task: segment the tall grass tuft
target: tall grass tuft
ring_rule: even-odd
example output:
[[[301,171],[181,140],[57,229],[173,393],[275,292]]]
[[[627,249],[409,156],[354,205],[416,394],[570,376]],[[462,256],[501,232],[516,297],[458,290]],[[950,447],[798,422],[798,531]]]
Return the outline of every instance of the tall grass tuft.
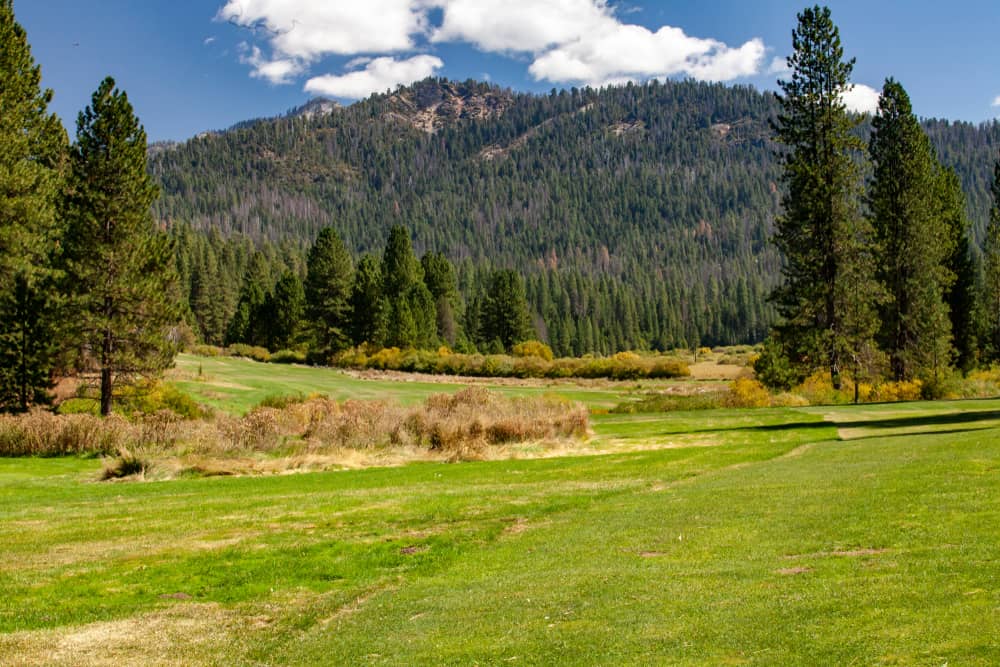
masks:
[[[343,450],[415,449],[442,453],[451,458],[477,458],[490,446],[584,437],[589,426],[586,408],[557,397],[531,398],[507,398],[482,388],[469,388],[452,395],[442,394],[429,397],[422,406],[410,408],[382,401],[333,401],[324,397],[274,397],[242,417],[218,416],[212,419],[187,420],[168,410],[126,418],[116,415],[103,419],[87,414],[56,415],[42,410],[16,416],[0,416],[0,456],[38,456],[93,455],[106,457],[104,478],[143,474],[159,459],[192,456],[207,458],[262,457],[276,458],[310,454],[331,455]]]

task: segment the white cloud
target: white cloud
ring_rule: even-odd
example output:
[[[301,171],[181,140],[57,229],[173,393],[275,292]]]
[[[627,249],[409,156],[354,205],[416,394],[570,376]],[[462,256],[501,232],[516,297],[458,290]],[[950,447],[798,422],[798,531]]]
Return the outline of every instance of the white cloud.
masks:
[[[537,80],[597,85],[682,75],[702,80],[725,81],[760,73],[765,66],[766,47],[759,38],[734,47],[713,39],[692,37],[679,28],[665,25],[655,30],[621,21],[611,0],[366,0],[357,3],[340,0],[226,0],[217,17],[252,30],[258,41],[266,41],[271,56],[261,55],[258,45],[245,61],[253,67],[252,75],[277,83],[287,82],[327,55],[353,56],[347,74],[318,76],[308,80],[307,90],[362,90],[380,90],[410,78],[411,70],[431,74],[444,65],[430,66],[431,56],[414,54],[440,43],[467,43],[487,52],[527,55],[532,61],[528,72]],[[437,11],[441,11],[439,27],[431,24]]]
[[[208,37],[203,40],[203,44],[204,46],[208,46],[215,42],[217,37],[213,36],[209,36],[211,37]]]
[[[348,55],[367,53],[404,51],[414,47],[413,35],[426,31],[426,9],[422,0],[365,0],[361,2],[348,2],[340,0],[228,0],[218,13],[218,17],[244,27],[259,28],[265,32],[273,50],[282,58],[290,58],[308,62],[329,54]]]
[[[993,107],[1000,107],[1000,96],[997,96],[994,100],[992,104]]]
[[[242,63],[250,65],[252,68],[251,77],[264,79],[273,84],[283,84],[291,82],[294,77],[303,72],[303,65],[298,61],[290,59],[267,60],[257,46],[249,47],[244,44],[240,46],[244,52],[240,59]]]
[[[353,71],[343,75],[327,75],[315,77],[308,80],[305,86],[307,92],[349,99],[359,99],[377,92],[383,92],[400,84],[408,84],[428,77],[445,65],[442,60],[434,56],[420,55],[404,60],[399,60],[389,57],[376,58],[367,63],[364,69]]]
[[[437,4],[444,10],[442,25],[431,35],[434,42],[462,41],[471,43],[486,51],[516,51],[536,53],[550,47],[570,42],[598,31],[603,27],[617,23],[604,0],[437,0]]]
[[[853,84],[843,93],[841,98],[848,110],[857,113],[866,113],[873,114],[877,111],[880,94],[877,90],[862,84]]]
[[[568,44],[559,46],[539,56],[528,70],[535,79],[557,82],[573,81],[597,85],[625,80],[684,75],[702,80],[725,81],[759,72],[766,50],[762,41],[754,39],[735,49],[715,40],[690,37],[678,28],[665,26],[654,32],[640,26],[616,23],[605,26],[600,33],[589,35]]]
[[[767,72],[768,75],[784,76],[790,74],[792,70],[788,63],[787,57],[774,57],[769,66]]]

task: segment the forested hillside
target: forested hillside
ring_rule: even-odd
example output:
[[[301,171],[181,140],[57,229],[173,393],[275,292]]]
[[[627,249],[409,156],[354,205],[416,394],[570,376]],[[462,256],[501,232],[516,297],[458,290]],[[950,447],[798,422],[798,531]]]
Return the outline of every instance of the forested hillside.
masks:
[[[275,277],[288,268],[302,275],[305,252],[322,228],[331,225],[354,253],[381,252],[393,224],[409,229],[416,252],[441,251],[456,264],[459,289],[467,299],[476,293],[492,268],[515,268],[524,275],[537,330],[561,354],[759,341],[774,316],[766,298],[779,274],[779,257],[769,241],[780,200],[779,170],[769,126],[778,109],[776,97],[750,88],[683,82],[553,92],[544,96],[517,94],[484,84],[430,80],[344,108],[318,105],[280,119],[257,121],[152,151],[150,170],[163,189],[155,213],[178,233],[181,272],[204,338],[219,340],[231,314],[255,245],[265,251]],[[989,170],[1000,142],[1000,126],[929,121],[924,124],[945,164],[959,169],[978,239],[982,237],[989,208]]]

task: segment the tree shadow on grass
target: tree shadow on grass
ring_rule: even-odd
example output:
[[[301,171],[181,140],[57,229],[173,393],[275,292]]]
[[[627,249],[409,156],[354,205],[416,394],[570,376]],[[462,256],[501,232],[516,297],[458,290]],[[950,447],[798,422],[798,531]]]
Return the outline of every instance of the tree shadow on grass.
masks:
[[[904,416],[880,419],[839,421],[833,420],[809,421],[799,421],[767,425],[743,426],[695,429],[682,431],[684,433],[762,432],[779,432],[804,429],[834,428],[839,429],[863,428],[868,429],[895,429],[925,427],[945,427],[989,421],[1000,420],[1000,410],[983,410],[981,411],[963,411],[929,415]],[[928,433],[954,433],[973,430],[984,430],[992,427],[987,426],[979,429],[953,429],[945,431],[928,431]],[[878,433],[863,437],[881,437]],[[920,433],[908,434],[919,435]]]
[[[987,426],[978,426],[980,427],[963,428],[897,433],[888,432],[868,433],[861,435],[845,437],[840,438],[843,440],[852,442],[869,439],[881,439],[924,436],[935,436],[967,434],[981,431],[992,430],[997,427]]]

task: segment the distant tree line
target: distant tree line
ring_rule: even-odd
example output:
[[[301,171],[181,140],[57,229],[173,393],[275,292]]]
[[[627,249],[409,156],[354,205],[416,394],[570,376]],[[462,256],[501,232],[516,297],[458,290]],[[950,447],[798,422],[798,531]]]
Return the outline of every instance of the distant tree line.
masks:
[[[782,160],[769,125],[783,110],[777,96],[748,87],[673,81],[597,89],[572,89],[537,95],[514,93],[487,84],[430,79],[323,115],[263,120],[170,147],[154,147],[149,169],[164,192],[154,206],[157,218],[190,244],[178,248],[182,279],[215,286],[222,321],[232,318],[250,252],[235,258],[227,248],[251,246],[274,260],[267,290],[287,268],[305,280],[305,255],[323,228],[333,227],[356,263],[367,252],[380,257],[393,225],[407,229],[415,254],[442,253],[453,263],[461,302],[470,308],[495,269],[514,269],[522,276],[535,333],[561,355],[760,342],[778,318],[777,304],[767,299],[781,277],[783,257],[771,239],[782,204]],[[921,123],[942,166],[955,170],[964,191],[972,261],[981,265],[989,209],[992,160],[1000,143],[1000,123],[974,124],[929,120]],[[430,135],[406,123],[406,104],[420,109],[449,95],[492,103],[504,113],[447,123]],[[205,307],[192,302],[198,338],[221,344],[226,324],[206,324]],[[850,136],[867,145],[874,128],[866,117],[849,128]],[[199,274],[215,272],[221,279],[202,282]]]
[[[41,89],[41,71],[32,58],[25,32],[15,19],[11,0],[0,0],[0,187],[0,410],[19,411],[47,402],[55,374],[94,373],[97,377],[101,415],[109,414],[116,388],[127,379],[162,369],[172,361],[175,348],[170,329],[182,320],[173,246],[167,234],[156,227],[150,211],[159,191],[147,172],[147,139],[124,92],[109,77],[100,84],[87,108],[79,116],[75,141],[71,145],[59,119],[46,111],[53,92]]]

